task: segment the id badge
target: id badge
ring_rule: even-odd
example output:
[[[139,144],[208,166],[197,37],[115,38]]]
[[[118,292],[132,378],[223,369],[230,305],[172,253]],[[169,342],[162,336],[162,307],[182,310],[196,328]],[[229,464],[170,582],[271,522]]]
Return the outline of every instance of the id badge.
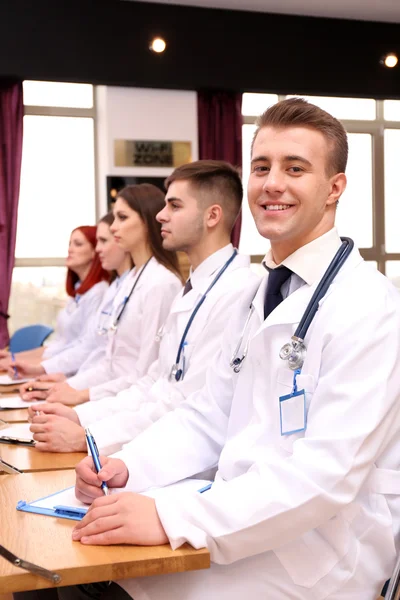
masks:
[[[305,390],[298,390],[296,381],[297,375],[301,372],[297,369],[294,373],[293,389],[291,393],[279,398],[280,410],[280,425],[281,435],[287,435],[303,431],[306,429],[306,413]]]

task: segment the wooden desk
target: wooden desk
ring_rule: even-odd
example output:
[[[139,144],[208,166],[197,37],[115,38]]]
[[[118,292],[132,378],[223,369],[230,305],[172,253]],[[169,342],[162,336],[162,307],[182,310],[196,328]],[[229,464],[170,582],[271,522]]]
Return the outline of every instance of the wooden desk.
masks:
[[[73,485],[75,478],[74,471],[62,471],[54,473],[42,473],[18,475],[6,475],[1,479],[0,492],[1,544],[21,558],[31,561],[60,575],[62,579],[59,585],[63,586],[107,580],[112,580],[209,568],[210,564],[209,552],[205,549],[195,550],[186,544],[176,551],[172,551],[169,545],[149,547],[129,546],[85,546],[71,540],[71,532],[76,522],[72,521],[16,511],[15,506],[20,499],[31,501]],[[47,580],[15,567],[0,557],[0,589],[2,593],[41,589],[53,586]]]
[[[9,394],[7,393],[14,394],[18,394],[20,385],[18,384],[14,385],[16,386],[6,385],[0,385],[0,393],[3,394]]]
[[[14,410],[0,410],[0,418],[5,421],[11,423],[19,423],[28,421],[28,409],[16,409]]]
[[[73,469],[76,465],[81,460],[88,454],[84,453],[62,453],[40,452],[34,448],[0,443],[0,455],[3,460],[11,464],[26,473],[44,471],[56,471],[69,469]],[[1,477],[1,485],[4,485],[4,473]]]

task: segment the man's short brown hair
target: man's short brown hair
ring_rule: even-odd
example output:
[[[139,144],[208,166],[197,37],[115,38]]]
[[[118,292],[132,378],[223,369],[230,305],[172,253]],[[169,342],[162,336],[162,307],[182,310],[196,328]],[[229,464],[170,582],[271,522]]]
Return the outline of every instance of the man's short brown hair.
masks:
[[[194,190],[200,192],[201,198],[200,202],[203,208],[212,204],[218,204],[223,208],[224,220],[229,233],[233,227],[241,208],[243,193],[243,189],[241,179],[238,170],[227,162],[214,160],[200,160],[183,165],[175,169],[171,175],[166,179],[165,184],[166,190],[175,181],[183,180],[189,181]]]
[[[328,157],[327,172],[330,175],[345,172],[348,155],[348,144],[346,131],[341,123],[331,115],[325,111],[301,98],[296,97],[284,100],[270,107],[257,119],[256,124],[257,128],[253,138],[253,145],[258,133],[262,128],[269,127],[275,128],[302,127],[313,129],[320,132],[325,138],[329,144],[330,148],[330,152]]]

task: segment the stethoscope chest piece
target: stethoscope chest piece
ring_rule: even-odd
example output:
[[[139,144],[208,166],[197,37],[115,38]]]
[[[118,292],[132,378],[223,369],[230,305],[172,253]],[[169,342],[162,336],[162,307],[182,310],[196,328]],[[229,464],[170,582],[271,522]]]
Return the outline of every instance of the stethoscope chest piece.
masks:
[[[182,377],[183,372],[182,370],[176,362],[172,367],[170,374],[170,379],[175,379],[178,383]]]
[[[284,344],[279,353],[280,359],[288,361],[288,365],[290,369],[294,371],[302,368],[306,355],[306,348],[304,344],[303,340],[293,337],[291,342]]]
[[[244,358],[245,357],[239,358],[241,357],[237,357],[233,359],[232,359],[230,363],[230,367],[232,368],[235,373],[239,373],[241,368],[241,363],[243,362]]]

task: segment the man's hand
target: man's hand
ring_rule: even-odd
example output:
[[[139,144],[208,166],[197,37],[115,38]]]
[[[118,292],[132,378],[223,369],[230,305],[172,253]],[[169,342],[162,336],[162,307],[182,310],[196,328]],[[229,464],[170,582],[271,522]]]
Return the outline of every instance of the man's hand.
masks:
[[[78,415],[74,409],[64,405],[60,403],[51,403],[46,402],[37,404],[35,403],[29,406],[28,411],[28,419],[31,423],[36,416],[37,418],[37,412],[47,415],[54,415],[65,418],[69,420],[78,425],[81,425]]]
[[[47,398],[47,402],[58,402],[66,405],[70,405],[74,406],[85,402],[89,400],[89,394],[88,390],[77,390],[73,388],[65,382],[55,384]]]
[[[113,495],[104,496],[95,500],[82,520],[73,530],[72,539],[90,545],[134,544],[141,545],[159,545],[168,543],[168,538],[159,518],[156,508],[155,499],[130,492],[124,492]]]
[[[97,498],[101,498],[104,494],[100,486],[102,482],[106,482],[109,488],[120,488],[125,487],[129,477],[129,473],[125,464],[122,460],[100,456],[101,471],[97,474],[91,457],[84,458],[76,467],[76,481],[75,494],[78,499],[86,504],[90,504]]]
[[[44,369],[41,365],[33,364],[26,360],[22,360],[17,358],[15,361],[10,361],[10,363],[7,370],[9,375],[12,379],[17,378],[35,377],[40,375],[44,373]],[[17,370],[17,377],[15,374],[14,368],[18,369]]]
[[[52,388],[55,384],[51,382],[43,383],[39,379],[35,380],[32,380],[20,386],[19,390],[21,397],[24,401],[30,402],[36,400],[45,400],[49,395]]]
[[[41,414],[38,416],[33,417],[30,430],[36,443],[35,448],[40,451],[59,452],[70,452],[87,451],[85,432],[83,428],[70,420],[53,414]]]

